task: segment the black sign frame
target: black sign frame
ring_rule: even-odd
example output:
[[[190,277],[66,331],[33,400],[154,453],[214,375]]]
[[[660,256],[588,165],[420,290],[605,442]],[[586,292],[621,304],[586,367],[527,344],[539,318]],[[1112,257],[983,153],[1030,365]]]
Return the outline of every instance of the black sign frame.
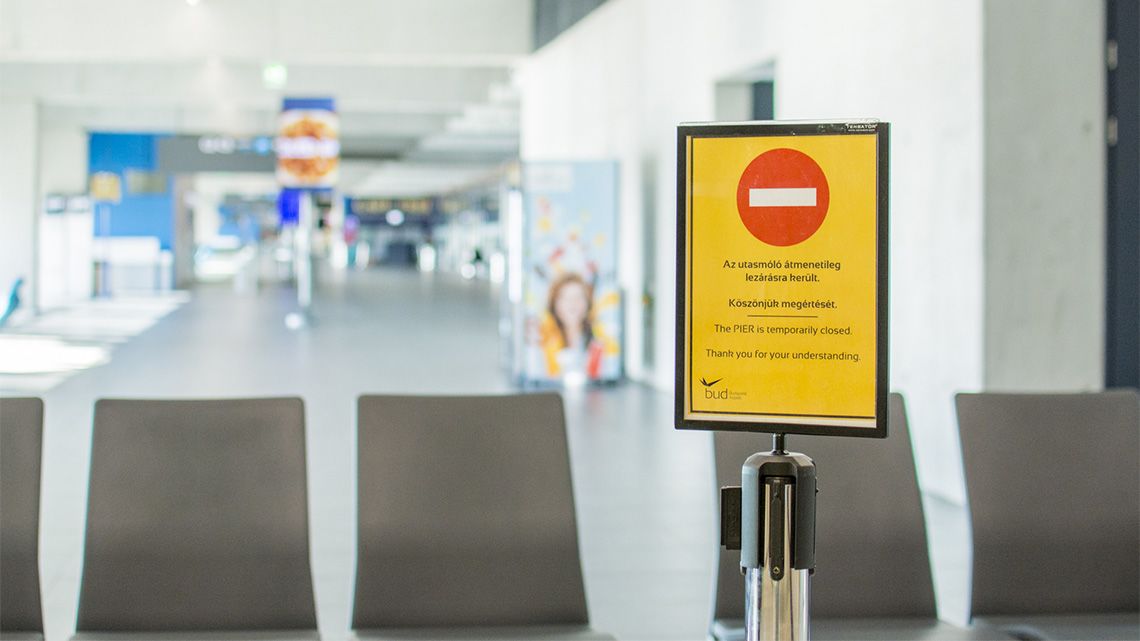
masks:
[[[675,365],[675,429],[876,438],[886,438],[888,434],[889,410],[889,158],[889,123],[873,120],[856,120],[837,122],[765,121],[734,123],[681,123],[677,130],[677,205]],[[687,212],[691,211],[691,177],[688,173],[688,142],[694,138],[759,137],[773,136],[863,135],[873,134],[877,137],[876,282],[876,412],[874,428],[813,424],[685,419],[685,395],[691,393],[686,384],[686,369],[689,365],[689,355],[686,351],[686,323],[691,287],[691,276],[687,266],[688,225]]]

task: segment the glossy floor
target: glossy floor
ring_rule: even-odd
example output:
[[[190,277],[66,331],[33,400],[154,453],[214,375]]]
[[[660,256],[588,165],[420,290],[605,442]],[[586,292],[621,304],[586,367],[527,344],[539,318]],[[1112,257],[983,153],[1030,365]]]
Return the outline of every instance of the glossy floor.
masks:
[[[345,638],[349,623],[355,557],[355,485],[354,402],[361,393],[500,393],[514,390],[501,365],[497,294],[482,284],[408,272],[350,273],[323,284],[316,294],[312,325],[294,332],[282,320],[296,307],[289,289],[269,288],[243,296],[221,287],[198,289],[189,302],[139,336],[115,348],[109,363],[81,372],[44,393],[46,408],[41,560],[48,640],[66,639],[75,627],[93,403],[99,397],[184,397],[298,395],[305,399],[307,416],[312,552],[320,628],[326,639]],[[672,430],[672,396],[635,384],[565,393],[583,565],[593,626],[624,639],[701,639],[707,629],[716,535],[710,435]],[[964,523],[956,506],[937,507],[931,513],[943,523],[932,536],[943,579],[939,595],[945,610],[964,607],[964,558],[960,551]]]

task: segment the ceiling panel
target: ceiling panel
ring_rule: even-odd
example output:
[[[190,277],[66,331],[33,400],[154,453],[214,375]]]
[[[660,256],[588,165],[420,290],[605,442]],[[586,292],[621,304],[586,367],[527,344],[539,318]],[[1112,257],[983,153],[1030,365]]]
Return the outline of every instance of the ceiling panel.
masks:
[[[426,195],[425,190],[450,190],[492,170],[518,153],[518,95],[512,87],[514,69],[533,48],[533,0],[199,0],[196,7],[183,0],[0,0],[0,98],[34,101],[40,109],[40,128],[118,131],[164,131],[193,134],[272,135],[283,95],[334,96],[341,116],[344,167],[342,190],[366,189],[370,195]],[[284,63],[288,76],[284,88],[268,88],[261,77],[265,63]]]

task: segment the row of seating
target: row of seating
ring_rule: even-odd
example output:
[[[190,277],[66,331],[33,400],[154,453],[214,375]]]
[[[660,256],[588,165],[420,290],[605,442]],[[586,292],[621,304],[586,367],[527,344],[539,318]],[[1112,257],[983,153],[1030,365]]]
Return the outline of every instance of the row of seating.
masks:
[[[1140,639],[1140,398],[1134,390],[1090,394],[959,394],[956,402],[973,536],[971,609],[974,624],[968,630],[938,621],[923,511],[903,397],[890,395],[890,437],[885,441],[789,436],[789,448],[807,452],[815,461],[821,478],[817,505],[817,568],[810,587],[815,638],[1064,639]],[[743,638],[743,592],[738,552],[721,551],[711,634],[721,641]],[[741,464],[750,453],[767,449],[768,441],[755,434],[717,433],[714,438],[717,480],[721,486],[739,484]],[[856,629],[838,620],[853,617],[872,619]]]
[[[1137,636],[1140,492],[1137,483],[1140,401],[1134,391],[1081,395],[961,395],[958,402],[974,529],[974,613],[1017,617],[965,629],[938,622],[923,519],[902,397],[891,395],[891,437],[886,442],[816,437],[804,446],[821,468],[818,535],[819,567],[812,585],[813,634],[817,638],[1009,638],[1002,628],[1024,638],[1050,634],[1031,614],[1117,611],[1119,634]],[[563,412],[557,394],[497,397],[360,397],[358,408],[358,565],[352,625],[359,638],[611,638],[590,629],[580,566]],[[234,399],[202,401],[101,400],[96,404],[85,555],[76,638],[240,630],[267,638],[316,638],[316,618],[309,565],[303,407],[299,399]],[[0,634],[42,631],[37,562],[40,437],[43,407],[38,399],[1,399],[0,404],[0,491],[3,495]],[[722,640],[735,637],[744,592],[736,553],[721,553],[711,633]],[[768,446],[760,435],[719,433],[714,438],[718,486],[738,483],[741,461]],[[1080,638],[1071,618],[1050,623]]]
[[[563,408],[556,393],[494,397],[361,396],[358,403],[358,557],[352,628],[360,638],[481,638],[611,639],[590,629],[580,562]],[[99,400],[95,405],[85,546],[76,639],[161,638],[163,634],[226,632],[225,638],[314,639],[318,636],[309,550],[304,411],[300,398],[207,400]],[[39,473],[43,404],[39,399],[0,399],[0,480],[3,492],[0,629],[6,638],[16,633],[43,633],[37,561]]]

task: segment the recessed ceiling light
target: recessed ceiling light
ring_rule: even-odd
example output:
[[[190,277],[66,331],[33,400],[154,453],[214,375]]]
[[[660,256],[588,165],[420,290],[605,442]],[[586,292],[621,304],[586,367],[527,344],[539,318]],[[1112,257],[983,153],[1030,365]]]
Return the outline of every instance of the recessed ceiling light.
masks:
[[[284,88],[286,86],[288,77],[288,70],[286,65],[281,63],[270,63],[263,66],[262,73],[263,84],[265,88],[271,90]]]
[[[186,0],[187,4],[192,7],[197,6],[200,4],[201,0]]]

